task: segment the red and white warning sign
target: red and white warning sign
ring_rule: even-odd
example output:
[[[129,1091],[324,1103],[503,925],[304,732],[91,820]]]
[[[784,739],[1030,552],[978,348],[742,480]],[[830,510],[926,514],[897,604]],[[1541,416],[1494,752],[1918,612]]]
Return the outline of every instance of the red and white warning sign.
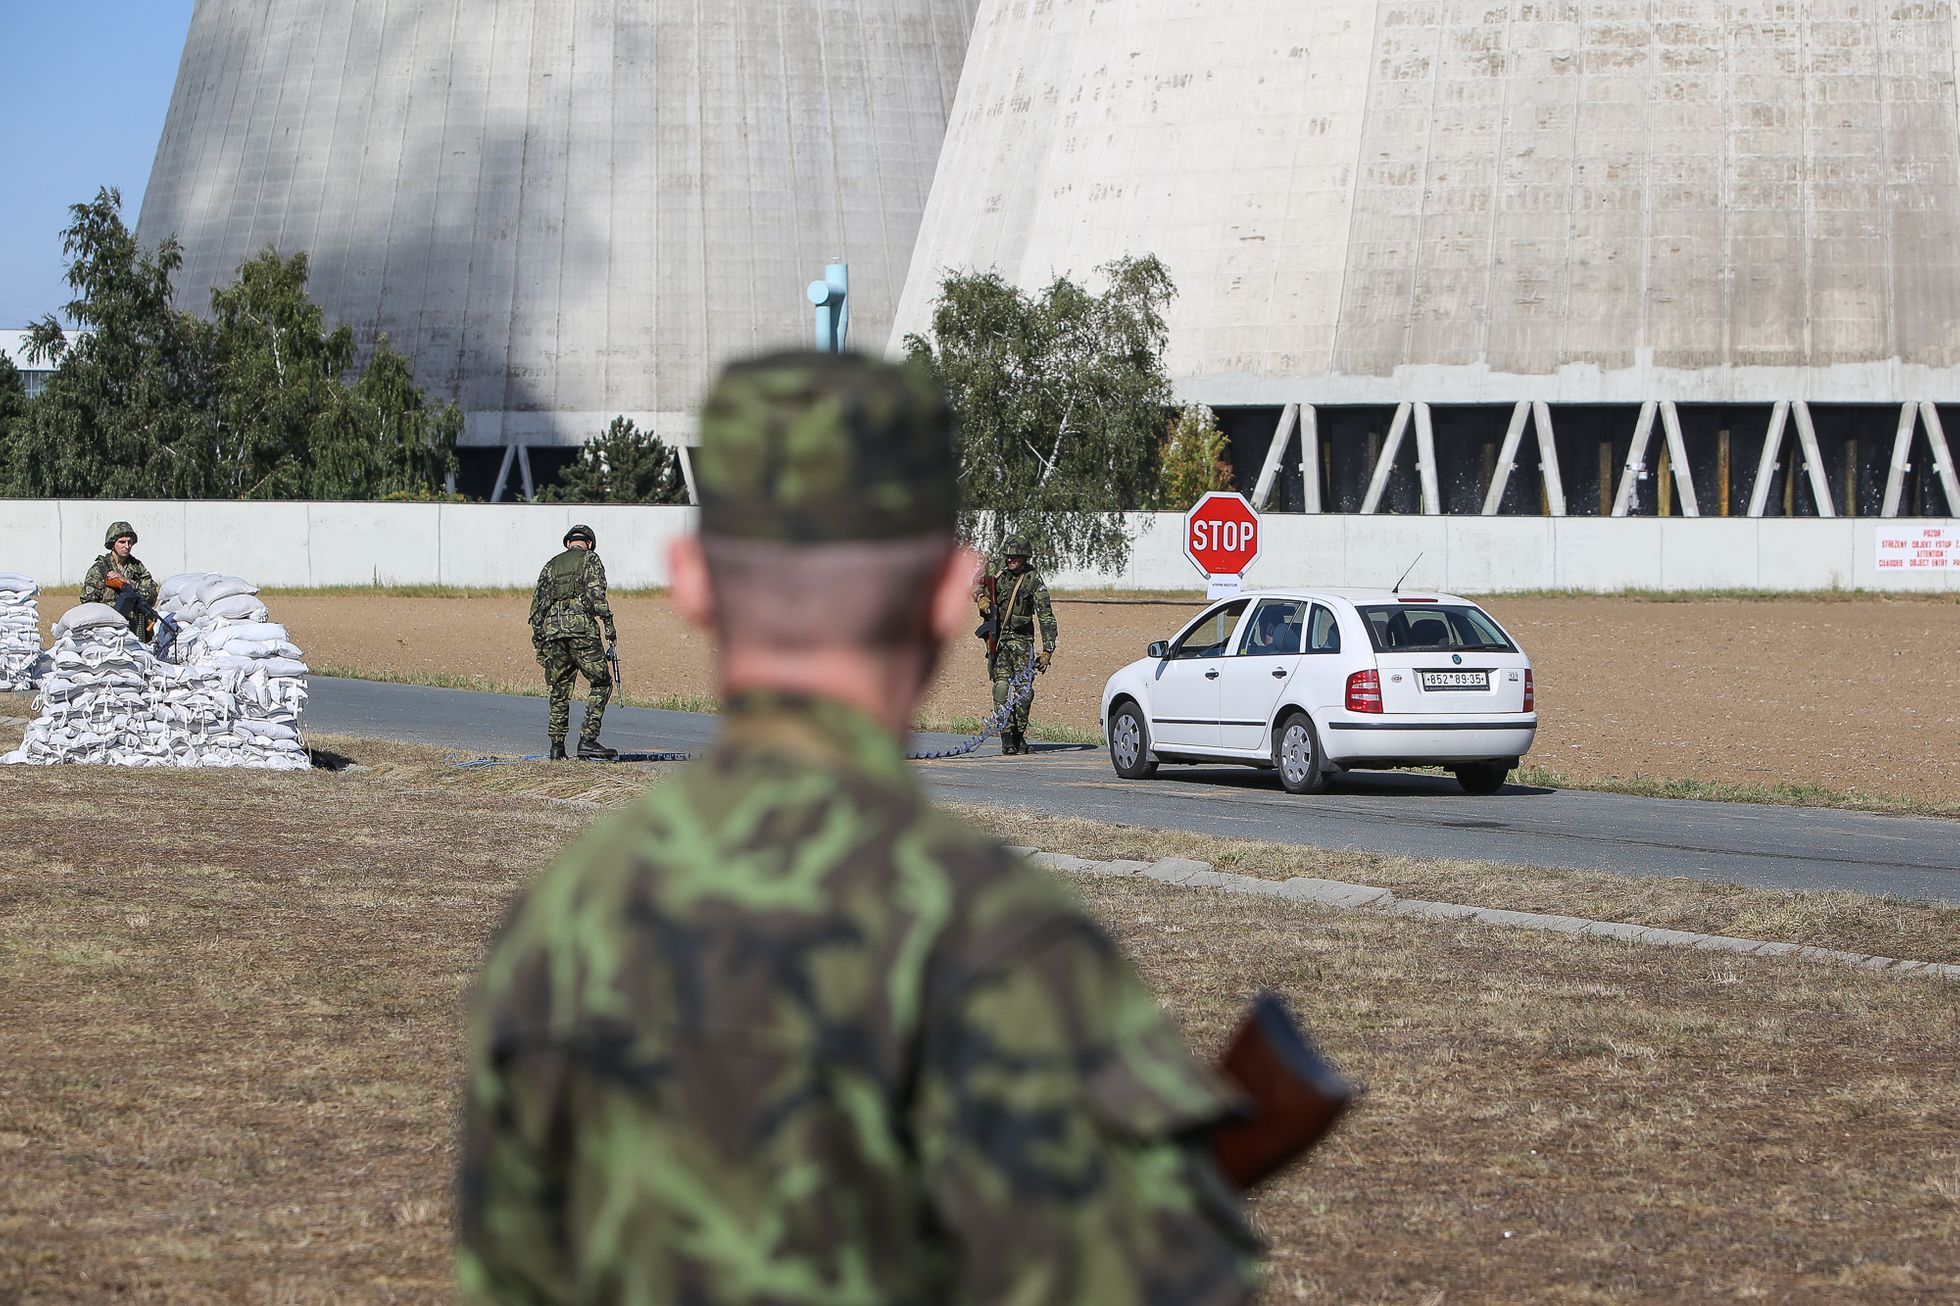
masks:
[[[1183,546],[1186,557],[1210,581],[1209,592],[1212,597],[1239,589],[1243,574],[1259,556],[1259,517],[1242,494],[1216,491],[1205,494],[1188,512],[1184,521]]]
[[[1882,524],[1876,527],[1876,566],[1879,573],[1939,570],[1960,570],[1960,528],[1953,525],[1904,525]]]

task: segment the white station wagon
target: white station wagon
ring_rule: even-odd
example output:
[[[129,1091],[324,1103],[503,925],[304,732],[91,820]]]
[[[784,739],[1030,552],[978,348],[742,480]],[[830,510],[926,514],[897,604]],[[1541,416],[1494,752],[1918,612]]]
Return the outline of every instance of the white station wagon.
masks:
[[[1147,778],[1161,763],[1232,762],[1276,769],[1287,792],[1321,792],[1333,772],[1432,765],[1450,769],[1466,792],[1484,795],[1498,790],[1533,742],[1537,725],[1531,664],[1517,644],[1488,613],[1469,600],[1444,594],[1354,589],[1288,589],[1247,592],[1213,603],[1171,639],[1150,644],[1147,657],[1112,674],[1103,692],[1101,717],[1114,769],[1122,778]]]

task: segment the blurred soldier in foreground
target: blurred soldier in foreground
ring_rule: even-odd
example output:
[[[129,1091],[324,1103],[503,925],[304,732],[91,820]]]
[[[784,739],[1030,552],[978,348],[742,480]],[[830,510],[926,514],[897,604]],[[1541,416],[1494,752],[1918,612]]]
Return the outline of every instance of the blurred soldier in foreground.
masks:
[[[985,574],[973,593],[983,618],[993,624],[995,634],[989,641],[988,667],[996,709],[1009,701],[1016,676],[1022,674],[1031,658],[1040,673],[1047,670],[1057,641],[1057,626],[1046,584],[1031,566],[1031,547],[1026,535],[1011,535],[1004,541],[1001,566]],[[1034,697],[1031,685],[1000,736],[1003,756],[1029,753],[1026,735]],[[1036,653],[1037,627],[1041,648]]]
[[[148,639],[148,614],[152,610],[159,588],[145,565],[132,552],[138,536],[128,521],[118,521],[111,524],[105,535],[104,545],[106,552],[97,558],[87,572],[80,591],[80,603],[108,603],[124,615],[132,632],[140,639]]]
[[[469,1301],[687,1303],[1238,1303],[1250,1298],[1255,1244],[1204,1140],[1238,1100],[1196,1063],[1128,963],[1056,879],[932,808],[903,758],[903,742],[943,641],[966,621],[975,560],[954,544],[958,486],[945,401],[924,374],[846,355],[788,354],[732,365],[710,393],[699,426],[700,537],[677,541],[670,556],[675,606],[717,638],[726,715],[714,749],[582,838],[524,896],[487,962],[473,1018],[459,1197],[459,1284]]]
[[[608,604],[605,568],[596,551],[596,537],[589,525],[573,525],[563,538],[564,549],[541,570],[529,613],[536,657],[543,668],[549,690],[548,732],[550,760],[565,760],[571,696],[578,674],[587,678],[588,691],[577,756],[589,760],[612,760],[617,754],[598,741],[613,683],[608,664],[615,654],[617,639],[615,621]],[[602,624],[605,643],[600,640]]]

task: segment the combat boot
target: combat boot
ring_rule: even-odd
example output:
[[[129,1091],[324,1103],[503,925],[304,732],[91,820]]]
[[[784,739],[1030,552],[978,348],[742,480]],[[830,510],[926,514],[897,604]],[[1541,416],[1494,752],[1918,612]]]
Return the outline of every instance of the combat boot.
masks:
[[[581,760],[606,761],[615,761],[618,755],[616,751],[600,743],[597,738],[580,738],[576,756]]]
[[[567,760],[567,754],[564,741],[558,738],[552,738],[549,742],[549,749],[548,760],[553,761]]]

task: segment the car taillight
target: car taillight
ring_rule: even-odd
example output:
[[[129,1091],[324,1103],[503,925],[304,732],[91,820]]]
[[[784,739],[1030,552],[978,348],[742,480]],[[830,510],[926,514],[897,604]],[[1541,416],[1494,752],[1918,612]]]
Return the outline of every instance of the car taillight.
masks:
[[[1529,668],[1524,671],[1523,710],[1529,712],[1535,710],[1535,699],[1533,673]]]
[[[1345,707],[1350,712],[1380,714],[1383,710],[1379,675],[1374,669],[1354,672],[1348,678],[1346,684]]]

